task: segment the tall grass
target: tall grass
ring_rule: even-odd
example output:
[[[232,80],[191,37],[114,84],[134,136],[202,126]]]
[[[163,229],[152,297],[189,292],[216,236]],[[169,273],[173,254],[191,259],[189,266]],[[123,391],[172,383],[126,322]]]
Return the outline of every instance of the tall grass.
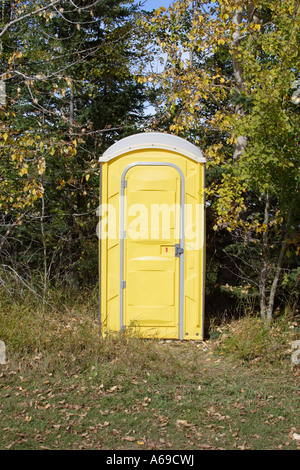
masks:
[[[260,361],[272,363],[290,360],[292,348],[292,342],[299,338],[299,331],[297,325],[298,323],[297,318],[293,317],[288,310],[284,315],[274,319],[272,323],[268,326],[260,317],[253,315],[248,315],[237,320],[232,321],[218,330],[221,334],[216,342],[216,349],[221,353],[234,359],[239,359],[245,361]]]
[[[0,391],[2,428],[0,435],[0,448],[31,449],[45,448],[54,449],[138,449],[142,447],[149,449],[214,449],[251,448],[256,449],[281,448],[288,445],[293,449],[297,445],[292,433],[298,433],[297,389],[294,379],[297,371],[282,367],[281,361],[291,365],[291,342],[295,337],[295,319],[280,317],[267,329],[259,318],[248,317],[228,323],[220,329],[218,338],[205,343],[140,339],[137,328],[129,328],[123,333],[111,333],[106,338],[99,337],[97,292],[65,292],[53,291],[47,300],[50,306],[43,311],[36,300],[29,295],[20,304],[0,296],[0,338],[6,342],[8,363],[0,369],[1,383]]]
[[[69,292],[69,296],[63,292],[54,291],[49,297],[47,310],[41,309],[34,296],[29,293],[27,297],[20,302],[13,302],[9,299],[0,298],[0,339],[4,341],[6,345],[8,357],[17,361],[23,358],[27,363],[29,357],[43,357],[43,363],[53,370],[69,369],[77,365],[82,371],[98,364],[122,363],[122,367],[135,368],[148,367],[149,363],[156,360],[157,354],[151,340],[140,341],[137,328],[128,329],[121,333],[112,333],[104,338],[99,335],[98,312],[98,297],[97,292]]]
[[[6,297],[0,296],[0,338],[6,345],[8,357],[18,360],[23,357],[43,355],[44,361],[52,369],[77,365],[84,369],[96,364],[122,363],[122,368],[147,368],[156,363],[162,364],[162,355],[159,360],[158,340],[140,340],[137,328],[131,328],[122,333],[109,334],[106,338],[99,337],[98,312],[98,291],[55,291],[49,293],[47,309],[42,311],[36,298],[30,293],[18,303]],[[276,319],[267,327],[260,318],[253,315],[248,315],[237,320],[232,320],[221,327],[217,327],[217,334],[211,336],[216,351],[235,360],[275,362],[290,359],[292,350],[292,342],[300,337],[297,328],[297,320],[288,312]]]

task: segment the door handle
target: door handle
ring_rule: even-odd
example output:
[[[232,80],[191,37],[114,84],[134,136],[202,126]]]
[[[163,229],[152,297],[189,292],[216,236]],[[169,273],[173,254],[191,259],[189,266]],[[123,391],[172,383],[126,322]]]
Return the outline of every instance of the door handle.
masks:
[[[184,253],[184,249],[180,247],[180,244],[175,244],[175,257],[179,257],[180,255]]]

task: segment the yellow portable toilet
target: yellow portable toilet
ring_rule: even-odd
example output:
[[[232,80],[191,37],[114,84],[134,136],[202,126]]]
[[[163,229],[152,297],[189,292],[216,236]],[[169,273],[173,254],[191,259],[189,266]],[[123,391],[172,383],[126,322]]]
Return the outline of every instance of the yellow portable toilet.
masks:
[[[100,197],[98,233],[99,239],[100,310],[99,319],[102,335],[132,327],[138,328],[142,337],[150,337],[199,340],[203,339],[204,319],[205,239],[205,158],[200,150],[194,145],[180,137],[163,133],[151,132],[132,135],[114,143],[100,158]]]

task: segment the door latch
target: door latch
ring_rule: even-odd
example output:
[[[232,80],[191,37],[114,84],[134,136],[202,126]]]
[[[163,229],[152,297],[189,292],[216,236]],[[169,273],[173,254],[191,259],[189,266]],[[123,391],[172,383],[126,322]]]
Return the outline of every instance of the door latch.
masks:
[[[180,247],[180,244],[175,244],[175,257],[179,257],[180,255],[184,253],[184,249]]]

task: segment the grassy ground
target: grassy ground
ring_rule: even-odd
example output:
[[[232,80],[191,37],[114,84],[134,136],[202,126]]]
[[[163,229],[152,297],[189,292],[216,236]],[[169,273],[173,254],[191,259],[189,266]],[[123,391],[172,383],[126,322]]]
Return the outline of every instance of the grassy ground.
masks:
[[[299,449],[299,366],[291,366],[291,343],[295,338],[296,320],[277,322],[267,333],[258,319],[249,318],[235,322],[213,332],[211,340],[197,343],[172,341],[144,340],[133,334],[113,335],[103,340],[99,339],[98,332],[96,301],[88,295],[81,299],[81,307],[70,305],[42,314],[31,307],[2,305],[0,316],[0,338],[6,342],[8,363],[0,366],[0,449],[114,449],[190,450],[195,449]]]

